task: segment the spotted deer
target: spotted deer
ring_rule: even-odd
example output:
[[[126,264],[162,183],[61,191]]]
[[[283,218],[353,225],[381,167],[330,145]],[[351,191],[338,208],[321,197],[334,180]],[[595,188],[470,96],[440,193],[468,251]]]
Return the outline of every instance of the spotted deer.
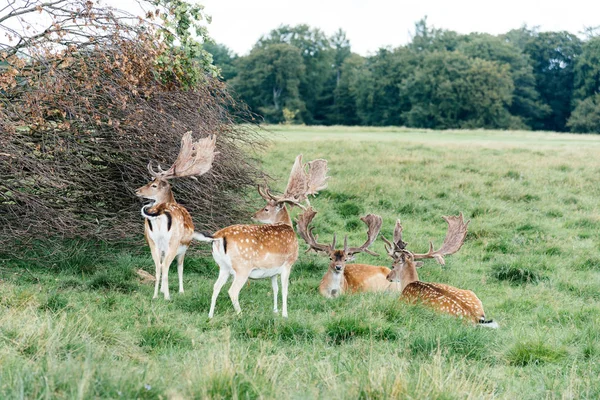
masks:
[[[436,251],[431,241],[428,253],[422,254],[414,254],[406,248],[408,244],[402,240],[402,226],[399,220],[396,222],[393,241],[392,243],[382,236],[388,255],[393,259],[392,270],[387,277],[387,281],[399,283],[402,291],[401,298],[411,303],[420,302],[439,311],[463,318],[482,326],[493,328],[497,328],[498,324],[492,320],[486,320],[483,305],[473,291],[460,289],[444,284],[423,282],[419,280],[417,272],[417,259],[435,258],[441,265],[445,264],[444,256],[452,254],[458,251],[464,242],[469,221],[464,222],[462,213],[458,216],[443,217],[448,224],[448,231],[442,247]]]
[[[326,188],[327,161],[317,160],[302,165],[302,155],[296,158],[285,192],[282,196],[273,195],[267,187],[258,189],[260,195],[267,201],[267,205],[254,214],[254,219],[266,225],[235,225],[224,228],[211,235],[204,233],[202,240],[212,242],[212,255],[219,268],[219,275],[214,285],[209,314],[209,318],[213,318],[217,297],[231,274],[233,282],[229,290],[229,295],[236,313],[240,313],[239,294],[244,284],[250,279],[271,278],[274,301],[273,312],[278,313],[278,291],[277,276],[281,276],[282,296],[282,317],[288,317],[287,304],[288,286],[291,269],[298,256],[298,243],[286,205],[304,207],[300,202],[308,200],[308,196]]]
[[[345,264],[349,261],[353,261],[356,254],[362,252],[372,255],[378,255],[367,248],[376,240],[382,224],[381,216],[370,214],[361,218],[368,228],[366,241],[361,247],[348,247],[346,235],[344,239],[344,248],[336,251],[336,234],[331,244],[320,244],[312,233],[314,228],[309,226],[317,212],[310,208],[297,217],[297,225],[298,233],[309,246],[309,250],[322,253],[328,256],[330,261],[327,271],[323,277],[319,286],[320,294],[328,298],[335,298],[347,292],[397,291],[399,285],[388,282],[386,278],[391,270],[385,267],[362,264]]]
[[[168,274],[171,262],[177,257],[177,264],[179,283],[179,292],[183,294],[183,267],[185,254],[190,243],[197,235],[194,231],[194,226],[189,212],[175,200],[168,180],[175,178],[190,177],[194,178],[204,174],[210,169],[215,156],[216,136],[206,137],[193,142],[191,132],[187,132],[182,138],[180,152],[174,164],[166,172],[158,165],[158,172],[153,169],[151,161],[148,165],[148,170],[153,178],[151,182],[136,190],[137,196],[151,201],[142,207],[141,213],[145,220],[145,237],[150,248],[156,271],[155,288],[153,298],[157,298],[159,287],[166,300],[170,299],[168,284]]]

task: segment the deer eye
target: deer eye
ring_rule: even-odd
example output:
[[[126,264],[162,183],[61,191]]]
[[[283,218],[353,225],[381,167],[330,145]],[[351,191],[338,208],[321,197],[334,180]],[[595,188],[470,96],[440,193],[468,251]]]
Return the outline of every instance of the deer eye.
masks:
[[[150,187],[155,188],[157,188],[157,186],[158,185],[154,184]]]
[[[264,211],[268,212],[269,211],[268,208],[265,208]]]

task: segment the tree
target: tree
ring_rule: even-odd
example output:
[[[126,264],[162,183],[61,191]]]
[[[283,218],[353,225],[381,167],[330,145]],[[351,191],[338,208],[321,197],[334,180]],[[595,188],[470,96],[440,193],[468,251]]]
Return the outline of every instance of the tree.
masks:
[[[241,57],[238,61],[238,75],[232,82],[232,86],[241,99],[245,101],[252,110],[263,115],[268,122],[277,123],[283,121],[284,117],[283,111],[284,107],[293,112],[299,111],[301,113],[306,109],[299,91],[300,84],[304,77],[305,69],[299,49],[291,45],[283,43],[274,43],[268,45],[256,46],[247,57]],[[301,117],[297,115],[299,122]]]
[[[415,23],[415,31],[412,36],[411,41],[407,46],[410,50],[417,52],[425,52],[440,51],[444,50],[449,51],[453,51],[457,49],[460,44],[464,39],[464,37],[454,31],[439,29],[427,25],[427,18],[426,16]]]
[[[203,44],[203,49],[212,55],[212,63],[220,69],[220,75],[224,81],[228,81],[232,79],[237,75],[236,62],[238,56],[230,49],[224,45],[208,41]]]
[[[536,128],[536,122],[546,117],[550,112],[549,106],[543,104],[537,91],[535,79],[529,57],[521,52],[518,48],[498,37],[485,34],[471,34],[468,41],[463,42],[459,47],[459,51],[470,57],[493,61],[501,65],[506,65],[514,84],[513,99],[508,111],[513,115],[519,117],[531,128]]]
[[[548,116],[537,119],[534,122],[534,128],[557,131],[564,131],[566,127],[566,122],[570,114],[574,84],[574,69],[576,61],[581,52],[582,43],[578,37],[566,31],[560,32],[543,32],[534,34],[525,46],[525,51],[532,60],[533,70],[536,80],[536,86],[542,101],[550,106],[551,112]]]
[[[596,94],[578,102],[567,123],[567,127],[569,127],[572,132],[583,133],[600,133],[600,94]]]
[[[511,128],[517,123],[508,112],[514,88],[507,66],[480,59],[472,59],[458,52],[441,51],[427,54],[413,74],[400,85],[401,96],[410,100],[410,109],[402,114],[408,126],[439,129],[458,128]]]
[[[361,78],[356,82],[357,112],[362,124],[378,126],[389,125],[403,125],[402,113],[409,109],[410,105],[407,97],[400,94],[400,84],[411,76],[418,63],[419,56],[405,47],[393,50],[387,49],[380,49],[376,55],[367,58]]]
[[[332,68],[334,55],[327,37],[321,30],[312,28],[307,25],[300,25],[293,27],[285,25],[271,31],[269,34],[260,38],[255,47],[262,48],[275,44],[288,44],[298,49],[302,58],[304,69],[299,86],[300,97],[304,104],[301,110],[301,119],[308,124],[325,122],[327,110],[324,109],[323,104],[327,104],[328,100],[322,98],[325,92],[325,96],[332,96],[331,90],[326,91],[326,84],[333,72]]]
[[[600,93],[600,37],[592,37],[582,45],[581,53],[575,64],[574,73],[575,77],[574,90],[574,98],[577,100],[583,100]]]
[[[360,122],[357,111],[357,91],[359,83],[362,79],[364,74],[365,58],[357,54],[352,54],[344,60],[341,66],[338,80],[334,93],[335,100],[327,119],[329,124],[346,125],[358,125]]]

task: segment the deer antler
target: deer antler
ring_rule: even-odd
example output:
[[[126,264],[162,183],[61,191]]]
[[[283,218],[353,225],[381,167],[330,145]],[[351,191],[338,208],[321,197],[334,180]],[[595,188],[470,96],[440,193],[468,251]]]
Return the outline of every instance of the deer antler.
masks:
[[[312,249],[316,251],[329,252],[335,249],[336,238],[334,234],[333,241],[331,245],[327,245],[318,243],[312,232],[315,227],[308,227],[317,213],[312,207],[310,207],[297,217],[297,229],[298,233],[306,243],[310,246],[308,250]]]
[[[365,252],[371,255],[378,256],[378,254],[367,249],[376,239],[381,229],[382,223],[382,219],[379,215],[370,214],[361,218],[361,220],[366,224],[368,228],[367,235],[367,240],[363,245],[359,247],[354,247],[348,248],[345,242],[345,250],[346,254],[352,255],[361,252]]]
[[[179,177],[196,177],[204,174],[210,169],[215,156],[219,152],[215,152],[216,140],[216,136],[212,135],[196,141],[192,141],[192,132],[190,131],[184,134],[181,141],[181,146],[179,154],[174,164],[165,172],[158,164],[158,172],[153,170],[151,162],[148,165],[148,170],[154,178],[169,179]]]
[[[302,164],[302,155],[298,155],[296,158],[290,174],[285,192],[282,196],[276,196],[271,193],[268,187],[264,188],[263,193],[259,188],[259,194],[268,201],[273,200],[277,202],[286,202],[290,204],[298,206],[303,209],[306,208],[300,203],[308,199],[308,195],[315,194],[327,187],[327,161],[320,159],[312,161],[306,164]],[[305,171],[308,164],[308,172]]]
[[[442,246],[440,249],[434,251],[434,247],[433,242],[430,242],[430,247],[428,253],[424,254],[414,254],[414,260],[418,259],[435,258],[438,263],[445,266],[445,261],[443,256],[453,254],[459,250],[464,242],[467,232],[467,227],[470,221],[464,222],[462,211],[458,216],[443,216],[444,220],[448,223],[448,230]]]
[[[323,159],[318,159],[307,163],[308,167],[308,189],[305,195],[316,195],[319,191],[327,188],[327,183],[326,181],[330,178],[327,175],[328,168],[327,167],[327,161]]]
[[[394,241],[393,243],[388,240],[382,235],[381,236],[382,240],[385,242],[385,246],[388,253],[392,258],[397,251],[405,250],[407,243],[402,240],[402,234],[403,228],[399,219],[398,219],[395,226],[393,239]]]

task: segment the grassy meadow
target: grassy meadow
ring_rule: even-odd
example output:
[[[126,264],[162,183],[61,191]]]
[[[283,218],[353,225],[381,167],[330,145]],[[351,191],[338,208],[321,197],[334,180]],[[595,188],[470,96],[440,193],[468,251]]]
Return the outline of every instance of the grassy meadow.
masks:
[[[413,251],[425,252],[430,239],[440,246],[447,227],[441,216],[462,213],[471,221],[465,245],[441,267],[429,259],[419,273],[421,280],[444,283],[475,291],[484,304],[487,316],[499,322],[500,330],[476,328],[421,307],[403,304],[392,294],[349,295],[330,301],[319,296],[317,287],[328,263],[324,257],[302,252],[307,246],[301,241],[301,255],[291,274],[288,320],[273,314],[270,280],[251,281],[240,294],[241,316],[236,316],[227,294],[228,283],[221,292],[213,321],[207,319],[213,285],[219,270],[211,258],[188,255],[184,276],[186,294],[177,294],[176,266],[172,265],[170,279],[171,301],[152,300],[153,285],[141,285],[132,271],[138,268],[155,271],[148,250],[78,242],[58,252],[36,247],[22,260],[3,260],[0,266],[0,399],[74,398],[139,398],[143,399],[240,398],[481,399],[600,398],[600,136],[530,132],[470,131],[426,131],[405,129],[289,127],[274,126],[268,150],[259,154],[266,172],[277,179],[272,189],[282,190],[295,155],[302,152],[306,159],[327,158],[330,170],[329,188],[311,202],[318,211],[315,231],[323,241],[348,234],[350,245],[360,245],[366,237],[360,215],[378,213],[385,219],[382,233],[390,237],[396,218],[402,218],[405,239]],[[372,247],[382,256],[359,255],[356,261],[389,266],[381,240]],[[202,217],[193,216],[200,230]],[[255,193],[257,210],[263,203]]]

